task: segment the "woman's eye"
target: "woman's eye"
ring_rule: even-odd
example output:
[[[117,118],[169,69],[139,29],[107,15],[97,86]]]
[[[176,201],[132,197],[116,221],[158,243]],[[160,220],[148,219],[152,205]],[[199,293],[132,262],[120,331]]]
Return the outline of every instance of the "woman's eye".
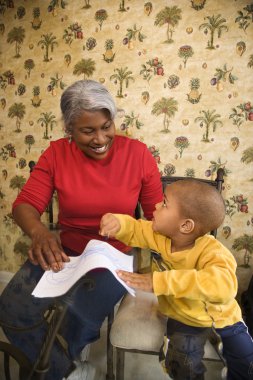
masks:
[[[111,124],[106,125],[104,126],[104,130],[108,130],[111,126]]]
[[[162,206],[165,207],[166,207],[166,202],[164,198]]]
[[[89,131],[91,132],[83,132],[83,134],[88,135],[90,135],[94,132]]]

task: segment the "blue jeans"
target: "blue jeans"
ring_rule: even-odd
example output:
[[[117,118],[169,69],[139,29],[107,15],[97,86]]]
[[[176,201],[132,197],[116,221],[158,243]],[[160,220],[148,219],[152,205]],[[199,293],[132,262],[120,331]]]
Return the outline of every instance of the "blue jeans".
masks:
[[[164,361],[166,369],[172,379],[181,380],[203,380],[206,369],[202,361],[204,354],[204,346],[210,332],[210,328],[193,327],[168,318],[167,327],[168,346],[165,353],[164,346],[161,350],[160,361]],[[243,322],[239,322],[234,325],[215,330],[222,339],[223,347],[223,356],[226,360],[228,371],[227,380],[253,380],[253,342],[247,330],[247,328]]]
[[[126,292],[125,288],[121,285],[109,270],[102,269],[97,271],[91,271],[85,276],[94,280],[95,286],[92,290],[88,290],[87,287],[81,286],[75,291],[71,298],[71,302],[61,328],[61,333],[68,345],[68,351],[64,350],[60,343],[56,340],[53,346],[50,358],[50,368],[45,380],[61,380],[71,370],[73,359],[77,358],[84,347],[89,343],[94,341],[99,338],[101,325],[116,304]],[[36,298],[30,295],[44,272],[40,266],[36,266],[27,261],[15,275],[4,290],[0,298],[0,307],[1,313],[0,320],[4,323],[16,327],[28,327],[36,324],[41,321],[45,311],[51,306],[53,298]],[[10,342],[21,350],[33,364],[37,358],[48,326],[44,323],[27,332],[19,332],[6,328],[3,329]]]
[[[228,369],[228,373],[227,380],[253,380],[253,341],[251,337],[246,326],[243,322],[239,322],[233,325],[225,327],[221,329],[216,329],[216,331],[220,336],[222,340],[223,346],[223,356],[226,360]]]

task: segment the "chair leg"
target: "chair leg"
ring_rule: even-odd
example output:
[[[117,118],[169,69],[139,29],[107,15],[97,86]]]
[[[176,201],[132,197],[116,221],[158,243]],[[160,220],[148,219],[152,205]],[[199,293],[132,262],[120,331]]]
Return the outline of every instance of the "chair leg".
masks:
[[[113,357],[113,347],[110,341],[110,334],[111,328],[114,318],[114,311],[113,311],[108,315],[107,338],[107,369],[106,380],[115,380],[114,372]]]
[[[123,349],[117,348],[116,349],[116,361],[117,359],[116,366],[116,380],[124,380],[124,367],[125,355],[125,351]]]

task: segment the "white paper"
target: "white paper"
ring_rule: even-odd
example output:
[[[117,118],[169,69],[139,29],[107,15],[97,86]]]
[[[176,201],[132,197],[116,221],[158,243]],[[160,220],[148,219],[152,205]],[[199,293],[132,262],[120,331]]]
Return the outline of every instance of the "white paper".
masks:
[[[133,257],[121,252],[106,242],[92,239],[89,242],[81,255],[76,257],[70,257],[70,262],[64,264],[64,268],[58,272],[54,272],[51,270],[45,272],[32,293],[33,296],[41,298],[46,297],[57,297],[64,294],[84,275],[89,271],[96,268],[108,268],[116,278],[127,290],[131,295],[135,296],[135,291],[119,278],[115,271],[120,269],[129,272],[133,272]]]

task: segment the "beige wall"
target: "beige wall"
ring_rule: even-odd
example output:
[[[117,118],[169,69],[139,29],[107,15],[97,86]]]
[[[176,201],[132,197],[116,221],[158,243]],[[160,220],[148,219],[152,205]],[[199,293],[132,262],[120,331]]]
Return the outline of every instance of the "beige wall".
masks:
[[[253,79],[253,10],[249,0],[179,0],[146,2],[139,0],[89,0],[48,1],[30,0],[6,1],[2,2],[0,18],[0,97],[1,101],[0,140],[0,199],[1,205],[0,270],[15,272],[23,259],[26,243],[10,217],[11,205],[22,183],[29,175],[28,161],[37,159],[52,139],[57,139],[63,135],[59,106],[59,100],[64,86],[84,77],[102,81],[112,93],[120,110],[116,122],[120,131],[145,142],[156,157],[161,173],[209,178],[213,177],[220,166],[225,168],[226,174],[223,192],[227,207],[227,214],[218,236],[227,247],[231,249],[238,263],[238,275],[241,289],[246,287],[252,272],[253,234],[253,194],[252,190],[253,170]],[[120,79],[123,79],[122,98],[120,87]]]

